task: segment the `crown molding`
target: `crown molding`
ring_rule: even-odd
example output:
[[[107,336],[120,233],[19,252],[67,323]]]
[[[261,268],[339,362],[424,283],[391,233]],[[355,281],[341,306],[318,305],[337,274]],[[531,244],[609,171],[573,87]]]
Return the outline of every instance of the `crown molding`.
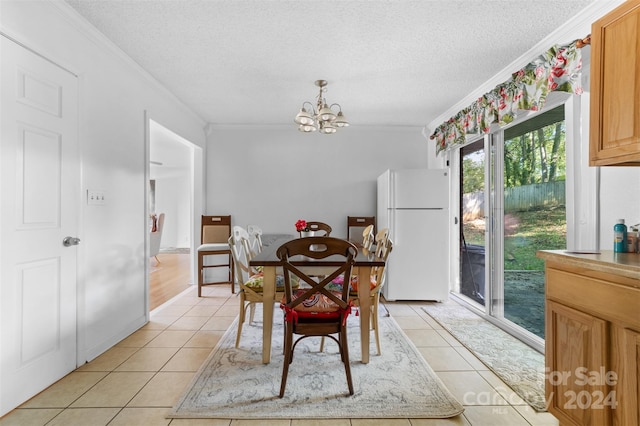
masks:
[[[571,19],[544,38],[530,49],[468,95],[446,110],[421,130],[427,140],[437,127],[471,104],[483,95],[509,79],[513,73],[527,64],[532,60],[555,44],[563,44],[587,36],[591,31],[591,24],[598,19],[625,1],[626,0],[596,0]]]
[[[294,131],[301,134],[297,129],[297,125],[293,124],[225,124],[208,123],[204,128],[207,135],[217,130],[235,130],[258,131],[268,130],[277,131]],[[423,127],[415,125],[399,125],[395,126],[391,125],[356,125],[352,124],[347,128],[340,129],[335,135],[348,135],[349,132],[376,131],[383,132],[412,132],[419,135]],[[322,134],[318,132],[308,134]]]

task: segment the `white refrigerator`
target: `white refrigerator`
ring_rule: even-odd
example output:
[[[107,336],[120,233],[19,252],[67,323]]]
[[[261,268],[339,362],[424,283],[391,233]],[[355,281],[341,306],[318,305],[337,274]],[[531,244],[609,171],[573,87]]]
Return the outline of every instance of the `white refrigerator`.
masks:
[[[442,301],[447,299],[449,290],[449,235],[452,218],[449,213],[449,202],[450,190],[448,169],[409,169],[405,170],[388,170],[377,179],[377,229],[389,228],[393,246],[386,268],[386,282],[383,288],[383,294],[387,300],[419,300]]]

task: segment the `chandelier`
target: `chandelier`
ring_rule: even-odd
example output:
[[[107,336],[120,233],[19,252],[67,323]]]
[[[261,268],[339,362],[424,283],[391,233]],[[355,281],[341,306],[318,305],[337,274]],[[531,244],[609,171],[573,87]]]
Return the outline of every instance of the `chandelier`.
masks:
[[[298,130],[304,132],[314,132],[318,130],[322,133],[327,134],[331,134],[336,132],[338,128],[346,127],[350,125],[346,120],[342,112],[340,105],[336,103],[328,105],[323,95],[326,90],[327,81],[323,80],[316,80],[314,84],[320,88],[315,107],[311,102],[304,102],[300,111],[295,117],[294,122],[298,124]],[[335,106],[339,107],[337,114],[331,109]],[[309,110],[305,109],[306,104],[309,106]]]

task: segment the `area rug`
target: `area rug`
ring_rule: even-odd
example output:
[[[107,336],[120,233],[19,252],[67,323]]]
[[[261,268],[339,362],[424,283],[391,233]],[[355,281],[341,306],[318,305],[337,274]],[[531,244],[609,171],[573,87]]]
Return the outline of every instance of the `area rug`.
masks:
[[[326,340],[324,352],[319,352],[319,338],[308,338],[301,341],[296,348],[289,372],[285,395],[281,400],[278,396],[283,362],[282,348],[283,334],[282,314],[276,309],[274,319],[271,364],[262,364],[262,325],[259,321],[244,325],[239,349],[234,348],[237,323],[232,324],[168,416],[174,418],[278,419],[391,418],[448,418],[459,414],[465,410],[447,389],[422,357],[417,349],[391,317],[381,317],[379,321],[382,355],[378,356],[373,351],[369,364],[361,364],[359,317],[349,316],[348,334],[354,395],[349,396],[345,373],[335,342]],[[258,307],[255,318],[261,318],[261,311]]]
[[[459,304],[452,302],[429,305],[422,309],[432,317],[458,340],[461,344],[472,352],[492,371],[508,385],[524,400],[537,411],[546,411],[545,394],[544,356],[519,340]]]

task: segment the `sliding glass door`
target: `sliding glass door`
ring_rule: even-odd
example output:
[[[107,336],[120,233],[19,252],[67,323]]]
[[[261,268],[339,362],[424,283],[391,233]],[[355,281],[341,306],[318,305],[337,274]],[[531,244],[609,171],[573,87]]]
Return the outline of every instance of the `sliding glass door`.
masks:
[[[484,138],[462,148],[460,155],[460,192],[461,196],[459,217],[461,221],[460,232],[460,293],[467,297],[474,302],[484,306],[486,297],[485,288],[486,218],[485,207],[485,169],[487,165],[485,151]]]
[[[470,304],[483,312],[508,331],[539,348],[544,345],[544,263],[535,256],[538,250],[566,248],[565,166],[565,133],[564,106],[560,106],[460,148],[460,279],[459,294]]]
[[[495,255],[501,275],[494,282],[494,290],[503,297],[494,298],[492,311],[499,317],[539,337],[544,340],[544,262],[535,256],[538,250],[566,248],[565,176],[566,172],[564,107],[559,106],[508,129],[501,133],[502,143],[496,145],[495,155],[501,159],[496,162],[496,196],[501,206],[497,220],[501,225]]]

